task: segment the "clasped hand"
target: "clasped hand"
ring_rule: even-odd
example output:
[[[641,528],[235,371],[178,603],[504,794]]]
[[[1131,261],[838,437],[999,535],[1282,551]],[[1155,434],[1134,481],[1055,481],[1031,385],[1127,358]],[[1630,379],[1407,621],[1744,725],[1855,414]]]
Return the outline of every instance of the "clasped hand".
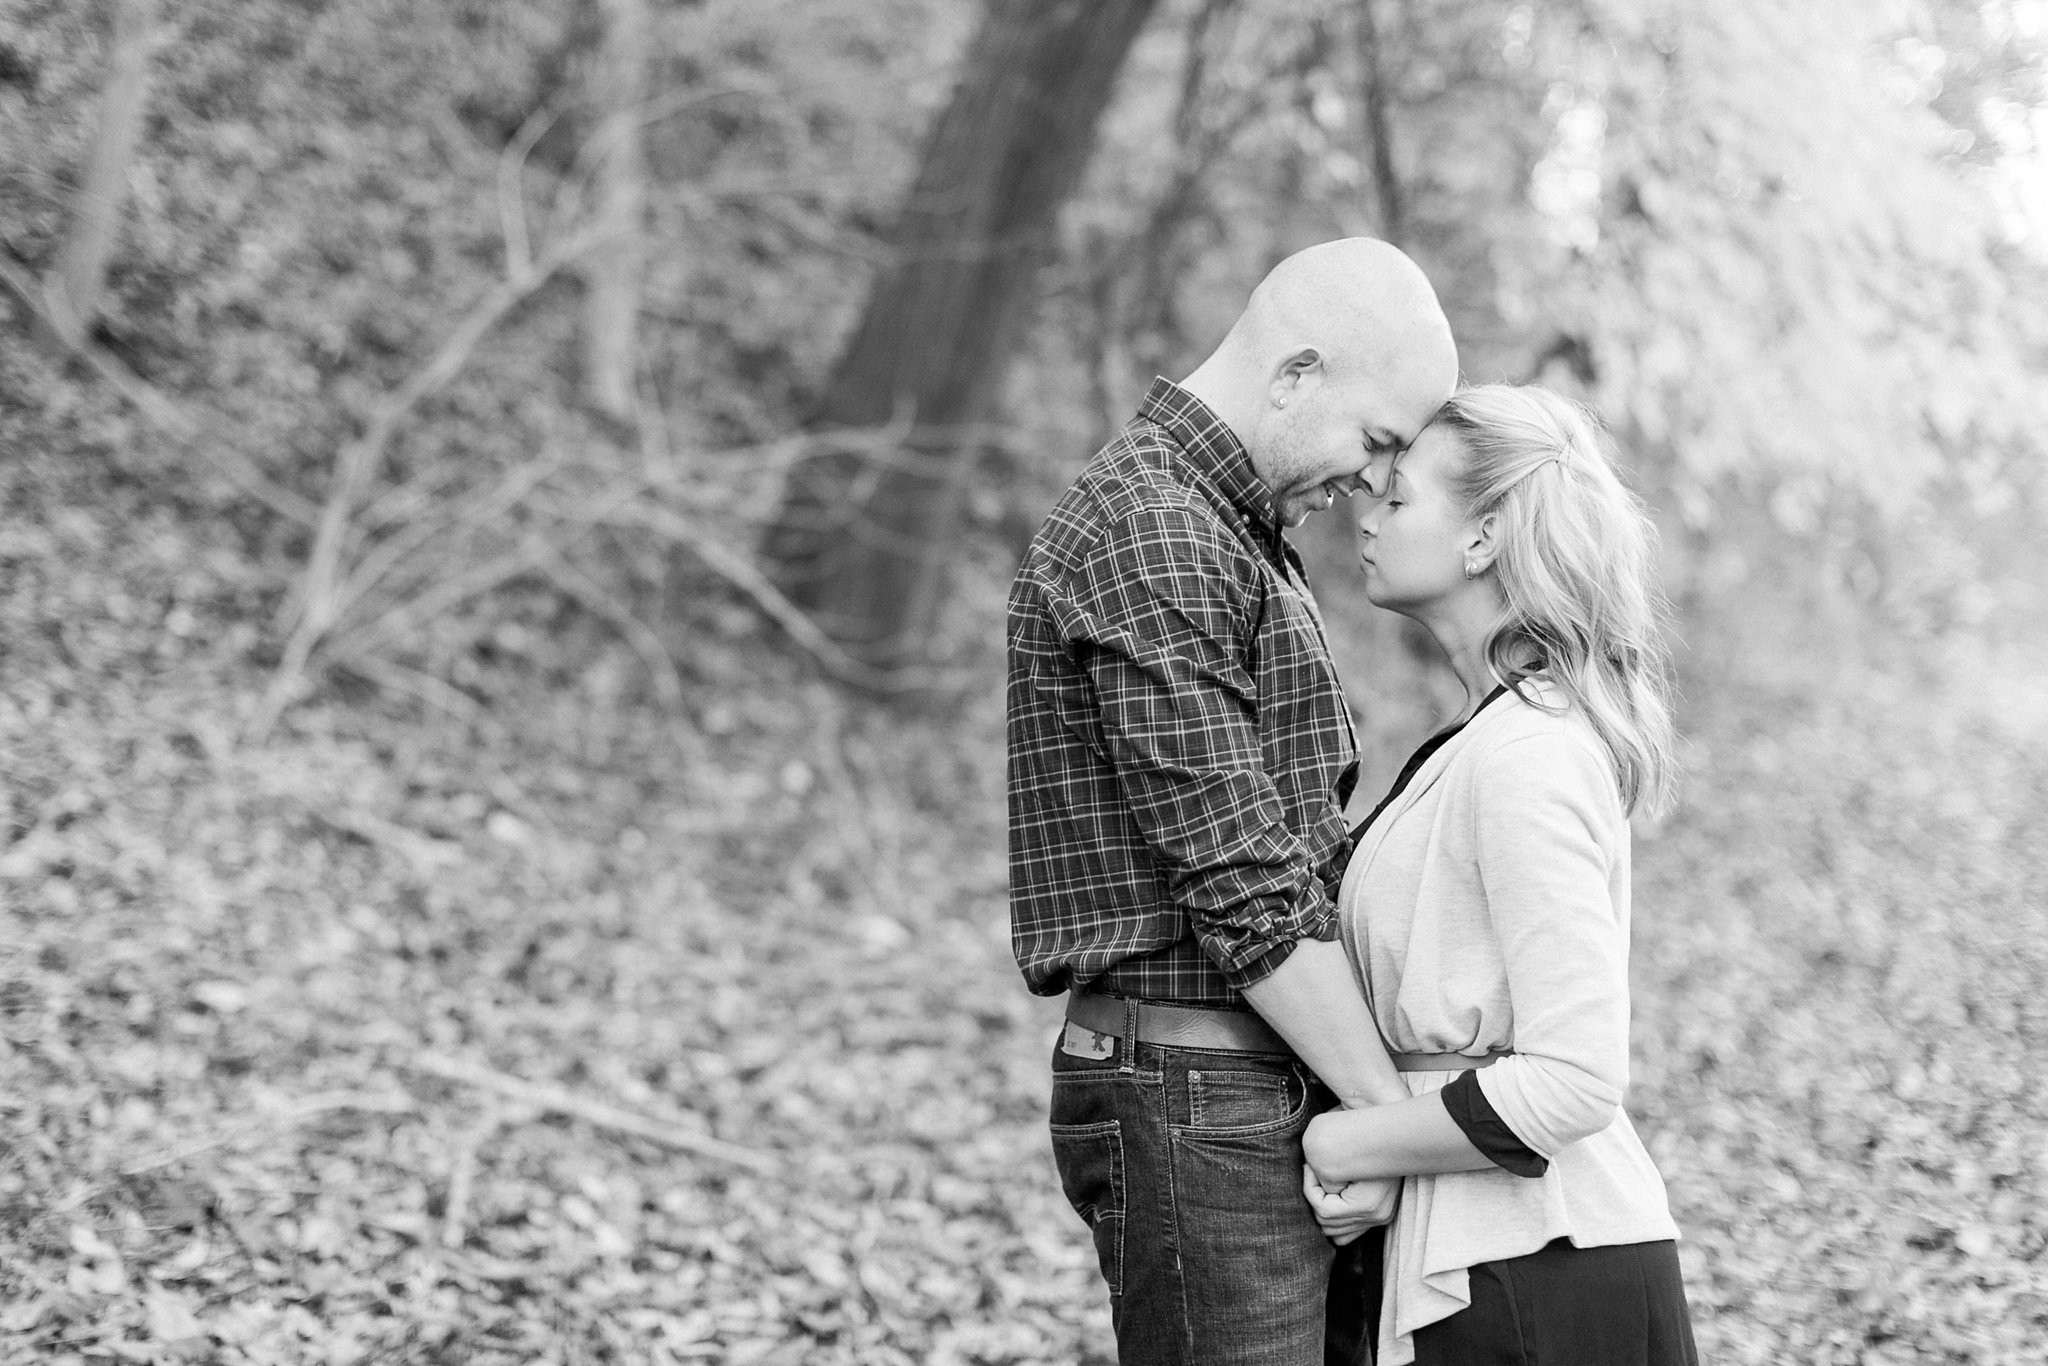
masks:
[[[1399,1178],[1366,1179],[1326,1186],[1312,1165],[1304,1164],[1303,1192],[1323,1233],[1337,1246],[1347,1246],[1370,1229],[1387,1223],[1394,1217],[1400,1186]],[[1319,1121],[1311,1120],[1311,1129]]]

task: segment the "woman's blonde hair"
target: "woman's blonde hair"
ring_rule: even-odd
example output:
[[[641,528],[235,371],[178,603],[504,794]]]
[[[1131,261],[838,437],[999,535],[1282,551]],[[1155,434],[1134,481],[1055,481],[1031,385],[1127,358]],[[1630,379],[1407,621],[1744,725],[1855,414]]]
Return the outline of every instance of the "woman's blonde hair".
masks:
[[[1464,466],[1450,482],[1471,517],[1495,516],[1497,553],[1491,564],[1507,606],[1485,645],[1489,663],[1499,680],[1526,698],[1521,682],[1538,672],[1555,684],[1584,715],[1610,754],[1626,810],[1658,812],[1668,807],[1676,778],[1663,601],[1654,581],[1655,529],[1642,502],[1621,483],[1605,433],[1590,411],[1555,392],[1535,386],[1481,385],[1455,392],[1435,420],[1460,434],[1465,450]]]

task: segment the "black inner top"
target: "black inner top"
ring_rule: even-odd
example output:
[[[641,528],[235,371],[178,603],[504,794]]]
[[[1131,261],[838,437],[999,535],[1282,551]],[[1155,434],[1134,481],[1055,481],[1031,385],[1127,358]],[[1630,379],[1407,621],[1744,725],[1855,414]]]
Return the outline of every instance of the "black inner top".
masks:
[[[1352,832],[1353,844],[1405,789],[1424,762],[1470,723],[1486,707],[1510,690],[1504,683],[1491,691],[1466,719],[1429,737],[1408,758],[1388,791],[1367,817]]]

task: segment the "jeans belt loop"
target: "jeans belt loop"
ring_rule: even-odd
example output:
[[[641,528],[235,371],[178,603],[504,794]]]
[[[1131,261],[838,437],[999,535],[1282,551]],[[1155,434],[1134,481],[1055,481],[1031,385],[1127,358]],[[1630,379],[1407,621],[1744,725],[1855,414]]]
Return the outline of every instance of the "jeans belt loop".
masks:
[[[1120,1072],[1127,1076],[1136,1072],[1136,1050],[1139,1034],[1138,1027],[1139,1003],[1134,998],[1125,998],[1125,1028],[1121,1044],[1121,1059]]]

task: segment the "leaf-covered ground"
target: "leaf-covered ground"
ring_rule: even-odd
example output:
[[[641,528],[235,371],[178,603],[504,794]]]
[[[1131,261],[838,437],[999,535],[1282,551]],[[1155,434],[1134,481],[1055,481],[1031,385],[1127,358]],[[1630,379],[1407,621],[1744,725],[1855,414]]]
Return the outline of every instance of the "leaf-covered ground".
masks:
[[[574,619],[543,640],[507,626],[467,687],[492,704],[481,723],[340,691],[303,710],[264,748],[234,738],[263,678],[246,661],[264,581],[225,525],[216,544],[124,488],[17,462],[0,525],[0,927],[0,1359],[261,1362],[1108,1362],[1107,1314],[1079,1226],[1060,1201],[1042,1128],[1053,1008],[1022,991],[1006,950],[997,686],[909,717],[850,704],[791,666],[736,608],[688,648],[689,714],[645,704],[631,653]],[[2048,1339],[2048,1109],[2038,1060],[2048,1048],[2048,751],[2039,703],[1987,666],[1969,694],[1904,668],[1823,694],[1723,683],[1697,703],[1686,809],[1639,846],[1636,1114],[1672,1186],[1705,1356],[1724,1363],[2034,1362]]]

